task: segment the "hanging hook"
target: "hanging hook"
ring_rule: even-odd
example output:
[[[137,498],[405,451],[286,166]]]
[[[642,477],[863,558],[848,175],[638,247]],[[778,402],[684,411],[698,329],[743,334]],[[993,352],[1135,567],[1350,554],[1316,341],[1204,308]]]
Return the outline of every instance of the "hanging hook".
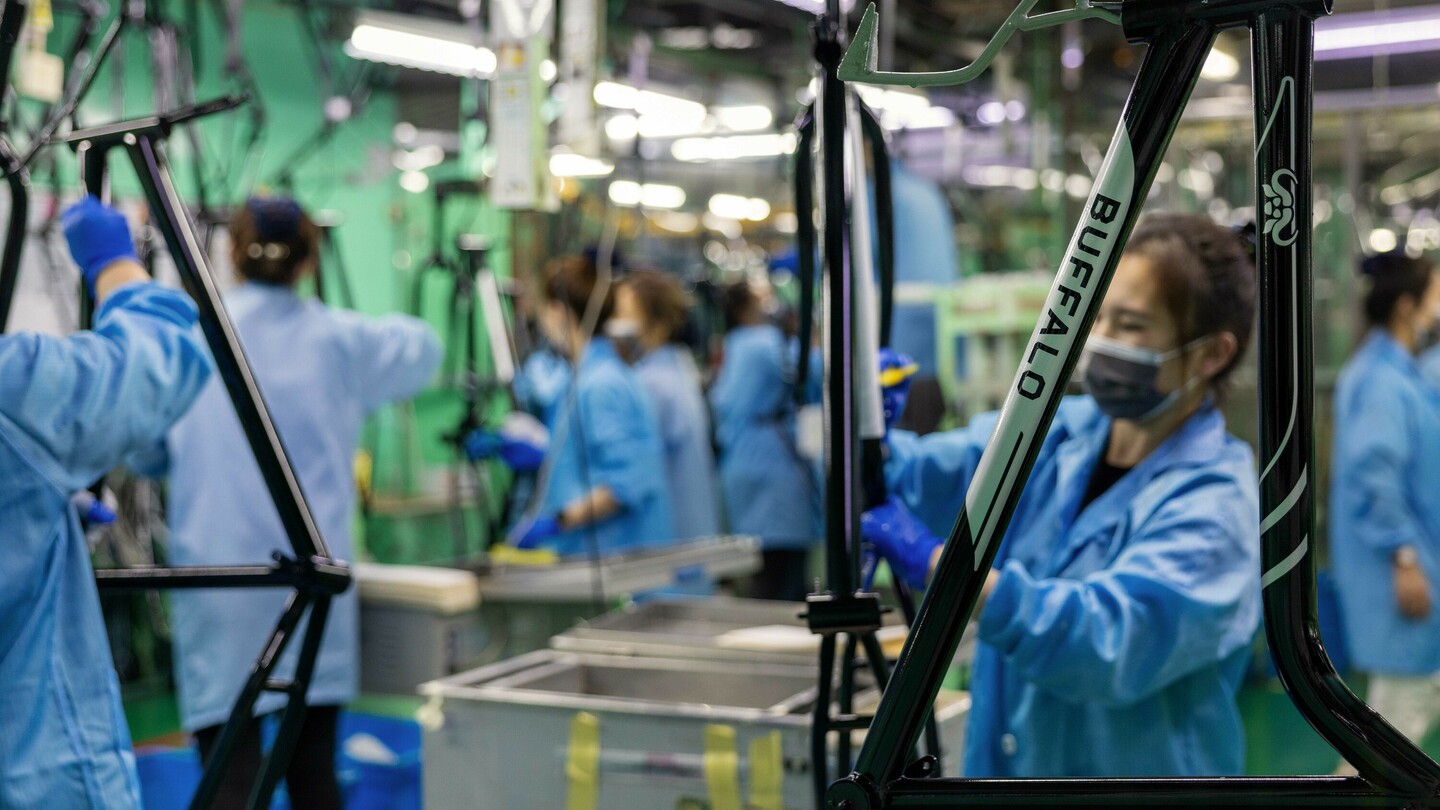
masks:
[[[1120,23],[1120,2],[1116,0],[1076,0],[1076,5],[1070,9],[1028,16],[1039,0],[1022,0],[997,31],[974,62],[962,68],[948,71],[906,73],[876,70],[877,56],[878,13],[873,2],[868,5],[855,35],[854,41],[843,57],[837,74],[842,81],[890,85],[906,85],[914,87],[955,85],[972,81],[986,70],[1001,49],[1017,31],[1032,31],[1087,19],[1100,19],[1116,24]]]

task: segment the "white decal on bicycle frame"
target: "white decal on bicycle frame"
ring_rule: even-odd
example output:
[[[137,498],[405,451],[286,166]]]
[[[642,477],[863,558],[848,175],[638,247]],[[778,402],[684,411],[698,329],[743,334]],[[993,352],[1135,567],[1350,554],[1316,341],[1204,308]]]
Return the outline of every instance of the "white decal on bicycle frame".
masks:
[[[967,493],[965,515],[975,549],[975,567],[979,567],[992,540],[1001,509],[1017,487],[1023,486],[1017,465],[1031,442],[1041,442],[1040,430],[1047,406],[1062,397],[1067,380],[1062,378],[1064,362],[1084,336],[1079,333],[1087,314],[1100,305],[1099,287],[1103,271],[1119,243],[1119,234],[1131,205],[1135,183],[1134,156],[1123,121],[1119,125],[1086,206],[1085,216],[1070,244],[1025,353],[1014,384],[1005,401],[1000,418]]]

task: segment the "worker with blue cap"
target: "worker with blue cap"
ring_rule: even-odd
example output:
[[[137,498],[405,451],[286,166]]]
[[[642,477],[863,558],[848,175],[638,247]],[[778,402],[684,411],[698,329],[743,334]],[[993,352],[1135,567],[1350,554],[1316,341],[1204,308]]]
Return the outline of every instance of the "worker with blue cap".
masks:
[[[320,230],[294,199],[256,196],[237,208],[230,221],[232,256],[241,284],[226,295],[225,305],[310,508],[334,559],[354,560],[351,528],[357,500],[354,467],[363,422],[381,406],[418,394],[433,376],[443,356],[439,339],[425,322],[407,315],[364,316],[297,295],[296,283],[318,270]],[[194,407],[171,431],[144,470],[169,476],[170,561],[175,565],[253,565],[290,552],[284,528],[232,405],[219,381],[207,387]],[[221,733],[248,676],[283,611],[288,594],[280,589],[181,590],[170,596],[177,687],[182,726],[195,734],[205,761],[214,757]],[[359,595],[353,588],[333,599],[306,699],[307,708],[285,781],[293,805],[320,810],[339,807],[342,799],[334,765],[339,709],[358,695]],[[221,785],[217,808],[245,807],[263,759],[261,718],[282,709],[286,696],[267,692],[256,702],[256,718],[245,726]],[[276,678],[291,678],[300,646],[292,643],[275,671]]]
[[[0,806],[12,810],[35,808],[140,808],[138,778],[87,545],[70,497],[158,439],[194,401],[211,370],[195,325],[198,311],[183,294],[153,284],[138,261],[125,217],[90,196],[65,211],[60,223],[96,308],[93,329],[62,339],[23,333],[0,336],[0,597]]]

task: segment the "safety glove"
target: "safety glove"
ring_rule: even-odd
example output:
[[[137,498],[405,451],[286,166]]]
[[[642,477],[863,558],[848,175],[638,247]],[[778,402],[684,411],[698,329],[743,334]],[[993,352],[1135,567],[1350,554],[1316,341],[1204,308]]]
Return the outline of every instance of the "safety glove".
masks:
[[[924,588],[929,577],[931,560],[936,549],[942,546],[943,541],[933,535],[899,500],[892,496],[883,504],[864,513],[861,520],[861,533],[867,555],[877,555],[886,561],[895,575],[914,588]]]
[[[508,538],[508,543],[516,548],[524,550],[533,549],[562,532],[557,515],[536,516],[523,520],[512,529]]]
[[[87,196],[68,208],[61,216],[61,225],[72,257],[78,266],[89,291],[94,297],[96,280],[105,269],[117,261],[128,260],[139,262],[127,221],[121,213],[92,196]]]

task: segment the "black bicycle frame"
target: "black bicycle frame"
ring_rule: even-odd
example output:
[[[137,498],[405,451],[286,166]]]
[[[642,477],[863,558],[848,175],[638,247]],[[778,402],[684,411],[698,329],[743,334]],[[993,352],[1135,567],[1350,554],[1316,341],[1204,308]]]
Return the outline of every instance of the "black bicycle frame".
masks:
[[[201,327],[295,555],[291,559],[277,554],[274,566],[209,566],[102,570],[95,573],[101,589],[123,591],[185,588],[288,587],[294,591],[232,710],[190,806],[197,809],[211,806],[246,725],[252,721],[255,704],[263,692],[282,693],[289,698],[282,712],[277,737],[263,764],[247,806],[258,809],[269,806],[270,799],[291,757],[306,710],[305,701],[333,595],[343,592],[351,582],[347,565],[332,558],[309,508],[225,309],[189,215],[171,177],[161,144],[177,124],[238,106],[244,99],[228,99],[171,113],[79,131],[63,139],[76,149],[86,190],[99,196],[104,194],[108,154],[115,148],[123,149],[129,157],[179,273],[199,307]],[[287,681],[271,675],[309,608],[294,676]]]
[[[24,242],[28,223],[30,186],[28,172],[22,159],[6,136],[0,131],[0,169],[10,190],[10,200],[4,249],[0,254],[0,334],[6,330],[10,311],[19,274]],[[25,17],[26,7],[22,0],[6,0],[0,12],[0,88],[7,87],[12,63]]]
[[[1310,156],[1314,18],[1330,13],[1330,0],[1125,0],[1117,6],[1128,38],[1149,46],[1117,131],[997,425],[939,562],[934,578],[853,773],[831,787],[824,805],[832,810],[869,810],[886,807],[1025,806],[1035,805],[1342,806],[1414,807],[1439,805],[1440,767],[1351,693],[1336,673],[1319,638],[1314,591],[1312,463],[1311,174]],[[1266,632],[1281,681],[1304,717],[1360,773],[1359,777],[1312,777],[1117,779],[907,779],[906,760],[978,596],[1159,164],[1218,30],[1247,26],[1252,36],[1256,107],[1256,188],[1275,198],[1256,207],[1262,223],[1259,252],[1261,473],[1263,598]]]

